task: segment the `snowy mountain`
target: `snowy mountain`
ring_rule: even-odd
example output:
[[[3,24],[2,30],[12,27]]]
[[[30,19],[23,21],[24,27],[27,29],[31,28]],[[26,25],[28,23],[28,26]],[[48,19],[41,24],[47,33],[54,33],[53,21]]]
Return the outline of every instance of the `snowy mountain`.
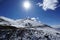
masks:
[[[36,18],[28,18],[15,20],[11,19],[1,16],[0,19],[0,25],[5,26],[15,26],[17,28],[24,27],[22,28],[27,27],[48,27],[48,25],[44,24],[39,21],[36,20]]]
[[[60,40],[60,32],[56,30],[50,26],[42,23],[42,22],[36,20],[38,19],[34,18],[27,18],[15,20],[11,19],[1,16],[0,19],[0,40]],[[1,29],[2,27],[3,29]],[[5,28],[6,29],[4,29],[4,28]],[[9,28],[10,28],[10,29],[9,30]]]
[[[14,24],[14,20],[1,16],[0,19],[0,25],[6,26],[5,25],[11,26],[10,25]]]

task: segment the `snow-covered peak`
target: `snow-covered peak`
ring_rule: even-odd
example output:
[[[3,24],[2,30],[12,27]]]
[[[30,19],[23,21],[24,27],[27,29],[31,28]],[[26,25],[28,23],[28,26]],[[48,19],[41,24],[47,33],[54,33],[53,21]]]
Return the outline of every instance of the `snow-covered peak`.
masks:
[[[12,26],[10,25],[14,24],[15,20],[2,16],[0,16],[0,25],[7,26]]]
[[[9,21],[13,21],[15,20],[2,16],[0,16],[0,20],[3,19],[1,20]]]
[[[10,26],[14,26],[18,28],[23,27],[48,27],[48,25],[46,25],[39,21],[35,18],[27,18],[15,20],[11,19],[1,16],[0,19],[0,25],[4,25],[5,27],[5,25]]]
[[[49,27],[48,25],[44,24],[41,22],[37,20],[35,19],[37,18],[28,18],[16,20],[11,19],[4,17],[0,17],[0,28],[5,28],[3,29],[8,28],[6,29],[10,28],[12,28],[13,29],[14,27],[14,30],[10,30],[10,29],[8,31],[6,30],[1,30],[0,33],[1,34],[0,38],[3,40],[3,39],[6,40],[4,39],[9,40],[7,39],[12,40],[16,40],[14,39],[18,40],[22,39],[21,40],[23,39],[24,40],[36,40],[34,39],[39,40],[60,40],[60,32],[54,29]],[[10,35],[12,36],[8,38],[8,37],[12,32],[14,34]],[[20,29],[15,29],[18,28]],[[3,33],[3,34],[2,35],[2,33]],[[7,36],[7,37],[6,38],[6,36]]]
[[[30,27],[40,26],[45,25],[39,21],[38,22],[36,18],[24,18],[26,19],[20,19],[15,21],[18,23],[20,24],[18,25],[23,25],[24,26],[29,27],[32,26]]]

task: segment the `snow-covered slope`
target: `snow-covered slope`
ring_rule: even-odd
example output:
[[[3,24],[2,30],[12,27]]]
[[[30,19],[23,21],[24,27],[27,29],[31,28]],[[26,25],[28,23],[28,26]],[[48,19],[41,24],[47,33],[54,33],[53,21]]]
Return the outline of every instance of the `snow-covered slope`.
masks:
[[[16,20],[10,19],[6,17],[0,16],[0,25],[3,26],[13,26],[17,28],[41,28],[50,29],[54,29],[48,25],[42,23],[42,22],[36,20],[38,19],[34,18],[30,18],[18,19]]]
[[[36,20],[36,18],[28,18],[15,20],[4,17],[1,16],[0,19],[0,28],[2,25],[2,27],[6,26],[4,27],[9,27],[9,26],[14,28],[15,27],[19,29],[13,29],[15,30],[11,29],[9,29],[5,30],[7,29],[2,30],[0,29],[1,30],[0,33],[0,40],[60,40],[60,32],[56,30],[48,25],[44,24],[41,22]]]
[[[7,29],[1,30],[0,31],[0,40],[60,40],[60,32],[57,31],[49,28],[44,29],[46,28],[21,28],[19,29],[13,29],[15,30],[11,29],[9,29],[5,30]]]
[[[39,26],[43,26],[44,24],[39,21],[36,20],[36,18],[27,18],[23,19],[20,19],[15,21],[20,25],[22,25],[26,27],[34,27]]]
[[[3,26],[8,25],[8,26],[14,24],[14,20],[1,16],[0,17],[0,25],[5,25]]]
[[[23,27],[46,27],[49,26],[42,23],[41,22],[36,20],[36,18],[28,18],[15,20],[11,19],[1,16],[0,19],[0,25],[7,26],[14,26],[18,28]]]

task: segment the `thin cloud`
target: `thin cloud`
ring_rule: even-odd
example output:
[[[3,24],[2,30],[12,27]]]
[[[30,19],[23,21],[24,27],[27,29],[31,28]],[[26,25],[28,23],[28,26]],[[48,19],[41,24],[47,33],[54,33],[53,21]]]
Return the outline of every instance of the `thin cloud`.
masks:
[[[55,28],[60,28],[60,25],[50,25]]]
[[[40,2],[36,4],[40,7],[42,7],[42,9],[46,11],[47,10],[49,9],[54,10],[57,8],[58,0],[43,0],[43,3],[40,3]]]

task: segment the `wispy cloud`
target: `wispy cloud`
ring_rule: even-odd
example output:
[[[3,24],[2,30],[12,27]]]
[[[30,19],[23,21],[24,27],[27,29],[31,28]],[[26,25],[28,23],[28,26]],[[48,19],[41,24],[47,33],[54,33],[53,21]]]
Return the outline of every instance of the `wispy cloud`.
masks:
[[[60,25],[50,25],[55,28],[60,28]]]
[[[58,0],[43,0],[43,3],[39,3],[41,2],[37,3],[38,6],[43,8],[44,11],[45,9],[45,11],[49,9],[54,10],[57,8]]]

